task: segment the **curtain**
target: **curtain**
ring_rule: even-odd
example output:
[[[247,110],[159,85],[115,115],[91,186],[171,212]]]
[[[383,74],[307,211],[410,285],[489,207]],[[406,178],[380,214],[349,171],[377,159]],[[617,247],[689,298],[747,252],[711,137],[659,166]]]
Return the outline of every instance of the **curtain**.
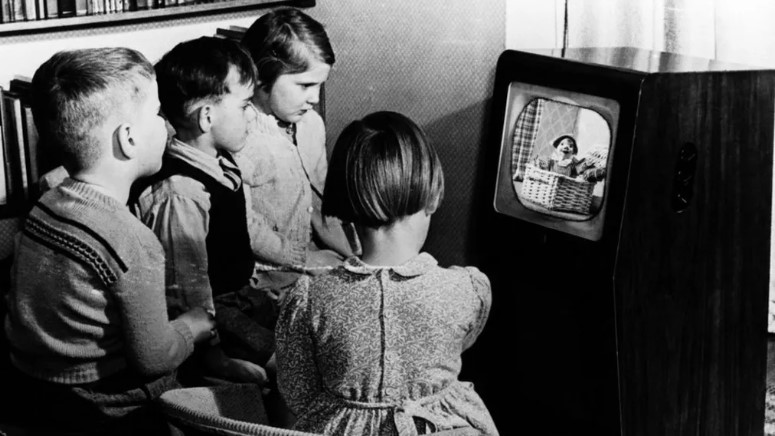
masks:
[[[512,140],[512,170],[513,180],[522,181],[523,179],[525,168],[532,154],[541,120],[545,100],[536,98],[531,101],[519,115],[516,122]]]
[[[507,48],[561,48],[565,41],[566,47],[591,47],[630,46],[762,67],[775,68],[775,1],[771,0],[507,0]]]

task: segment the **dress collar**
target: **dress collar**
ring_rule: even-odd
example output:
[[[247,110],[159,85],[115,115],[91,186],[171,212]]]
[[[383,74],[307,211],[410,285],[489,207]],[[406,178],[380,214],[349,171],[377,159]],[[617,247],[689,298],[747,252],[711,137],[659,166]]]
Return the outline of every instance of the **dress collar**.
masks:
[[[438,265],[437,259],[427,253],[423,252],[403,264],[396,266],[374,266],[366,264],[358,257],[353,256],[345,260],[343,265],[345,269],[353,273],[367,275],[373,274],[374,272],[386,269],[392,271],[397,274],[404,277],[412,277],[419,276],[429,271],[433,268]]]

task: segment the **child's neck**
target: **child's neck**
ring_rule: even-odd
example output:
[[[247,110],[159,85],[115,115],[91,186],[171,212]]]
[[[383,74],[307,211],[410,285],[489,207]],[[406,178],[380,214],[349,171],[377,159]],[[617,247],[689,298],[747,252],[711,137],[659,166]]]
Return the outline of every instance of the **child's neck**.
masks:
[[[212,139],[212,135],[195,134],[191,134],[185,130],[181,129],[176,136],[177,140],[190,146],[211,156],[216,156],[218,153],[216,145]]]
[[[389,226],[377,228],[363,227],[359,229],[359,235],[362,247],[361,259],[364,263],[375,266],[397,266],[405,263],[419,254],[427,236],[429,217],[423,212],[407,217]]]
[[[91,185],[97,191],[114,198],[123,204],[127,203],[132,182],[126,182],[123,177],[115,177],[115,174],[107,175],[101,172],[92,170],[84,170],[72,174],[71,178],[77,181]]]

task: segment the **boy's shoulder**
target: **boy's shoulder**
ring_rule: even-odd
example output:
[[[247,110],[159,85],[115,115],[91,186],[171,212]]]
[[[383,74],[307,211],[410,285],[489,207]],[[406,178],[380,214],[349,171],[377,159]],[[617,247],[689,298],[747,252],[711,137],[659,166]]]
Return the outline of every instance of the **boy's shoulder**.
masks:
[[[209,201],[210,195],[206,186],[202,181],[188,175],[182,174],[173,174],[160,179],[154,180],[150,183],[142,187],[142,191],[139,195],[138,202],[142,204],[156,204],[170,200],[176,197],[190,200],[196,202],[200,202]]]
[[[55,254],[61,254],[79,262],[90,266],[106,285],[111,285],[123,274],[139,262],[148,262],[162,252],[161,245],[150,230],[146,227],[122,205],[116,200],[108,199],[103,202],[97,201],[80,201],[68,191],[69,184],[65,183],[44,194],[31,210],[24,224],[23,233],[29,240],[46,247]],[[19,249],[24,250],[24,244],[20,244]]]
[[[202,153],[178,141],[169,142],[163,161],[162,168],[155,174],[134,184],[130,202],[137,205],[141,211],[160,204],[177,199],[181,199],[199,204],[209,208],[210,194],[207,183],[211,179],[215,180],[217,169],[217,161],[210,162]]]

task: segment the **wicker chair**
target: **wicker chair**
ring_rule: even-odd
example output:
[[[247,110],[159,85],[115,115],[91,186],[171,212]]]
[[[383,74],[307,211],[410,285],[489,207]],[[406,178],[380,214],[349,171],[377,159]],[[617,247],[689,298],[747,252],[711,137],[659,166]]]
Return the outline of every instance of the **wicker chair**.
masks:
[[[173,434],[189,436],[212,435],[242,436],[246,435],[259,436],[313,436],[312,433],[296,431],[270,426],[265,409],[260,388],[250,384],[227,384],[214,386],[175,389],[162,394],[158,401]]]

